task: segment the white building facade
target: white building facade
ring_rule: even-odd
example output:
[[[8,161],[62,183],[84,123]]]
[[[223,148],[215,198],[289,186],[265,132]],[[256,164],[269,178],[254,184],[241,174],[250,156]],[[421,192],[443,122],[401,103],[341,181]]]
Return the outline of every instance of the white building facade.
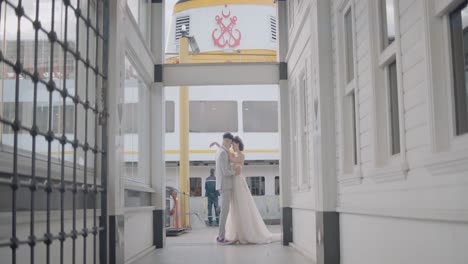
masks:
[[[290,194],[284,207],[290,207],[292,212],[293,245],[320,263],[467,263],[468,256],[464,246],[468,244],[468,228],[467,177],[468,173],[467,92],[465,84],[465,54],[463,50],[467,43],[465,34],[467,1],[447,0],[319,0],[315,1],[286,1],[288,18],[288,98],[281,97],[282,104],[289,104],[290,130],[281,136],[290,142]]]

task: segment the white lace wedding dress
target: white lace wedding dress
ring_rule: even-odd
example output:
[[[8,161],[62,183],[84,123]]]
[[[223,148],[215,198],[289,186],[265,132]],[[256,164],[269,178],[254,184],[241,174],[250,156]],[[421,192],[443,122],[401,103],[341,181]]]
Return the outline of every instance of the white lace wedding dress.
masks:
[[[234,175],[231,202],[226,224],[226,239],[232,241],[236,241],[242,244],[263,244],[281,240],[281,234],[277,233],[271,233],[267,228],[257,208],[254,200],[249,189],[245,179],[241,171],[240,175]],[[242,172],[242,165],[238,164],[234,166],[239,166]]]

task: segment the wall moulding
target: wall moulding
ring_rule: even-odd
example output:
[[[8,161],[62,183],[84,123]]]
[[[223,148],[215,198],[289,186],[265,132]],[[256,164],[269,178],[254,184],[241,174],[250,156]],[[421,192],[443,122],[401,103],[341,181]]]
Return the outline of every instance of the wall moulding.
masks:
[[[434,176],[439,176],[452,174],[465,173],[465,175],[468,171],[468,151],[459,151],[457,152],[447,152],[438,154],[434,154],[430,159],[426,161],[425,168]]]
[[[378,217],[391,217],[405,219],[409,219],[427,221],[442,221],[455,222],[464,224],[468,224],[468,210],[448,210],[426,209],[412,209],[390,208],[371,208],[348,206],[339,206],[336,211],[342,214],[349,214],[364,215]]]
[[[362,184],[363,178],[360,173],[355,173],[357,174],[349,174],[338,177],[338,184],[339,182],[340,186],[344,187]]]
[[[402,164],[395,166],[390,166],[383,168],[378,168],[372,169],[366,172],[365,173],[364,177],[373,179],[376,183],[381,183],[397,181],[402,181],[406,179],[409,171],[407,162],[403,162]]]

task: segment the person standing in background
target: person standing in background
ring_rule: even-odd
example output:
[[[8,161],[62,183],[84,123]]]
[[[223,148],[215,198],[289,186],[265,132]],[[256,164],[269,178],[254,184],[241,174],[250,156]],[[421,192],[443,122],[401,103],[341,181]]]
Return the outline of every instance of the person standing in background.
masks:
[[[208,204],[208,218],[209,226],[213,226],[212,207],[214,207],[216,218],[216,225],[219,225],[219,216],[218,201],[219,193],[216,189],[216,178],[214,174],[215,173],[215,169],[211,168],[213,169],[210,169],[210,176],[206,178],[205,185],[205,196],[207,197],[208,201],[207,206]]]

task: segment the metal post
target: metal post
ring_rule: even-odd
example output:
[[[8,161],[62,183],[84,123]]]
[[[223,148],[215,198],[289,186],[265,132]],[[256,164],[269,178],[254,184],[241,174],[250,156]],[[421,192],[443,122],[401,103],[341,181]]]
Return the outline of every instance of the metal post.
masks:
[[[179,180],[181,196],[180,198],[181,220],[182,227],[190,227],[189,208],[189,159],[189,91],[187,86],[180,86],[180,97],[179,101],[180,107],[180,171]],[[189,63],[190,60],[189,55],[189,39],[184,36],[180,38],[180,48],[179,57],[180,63]]]

